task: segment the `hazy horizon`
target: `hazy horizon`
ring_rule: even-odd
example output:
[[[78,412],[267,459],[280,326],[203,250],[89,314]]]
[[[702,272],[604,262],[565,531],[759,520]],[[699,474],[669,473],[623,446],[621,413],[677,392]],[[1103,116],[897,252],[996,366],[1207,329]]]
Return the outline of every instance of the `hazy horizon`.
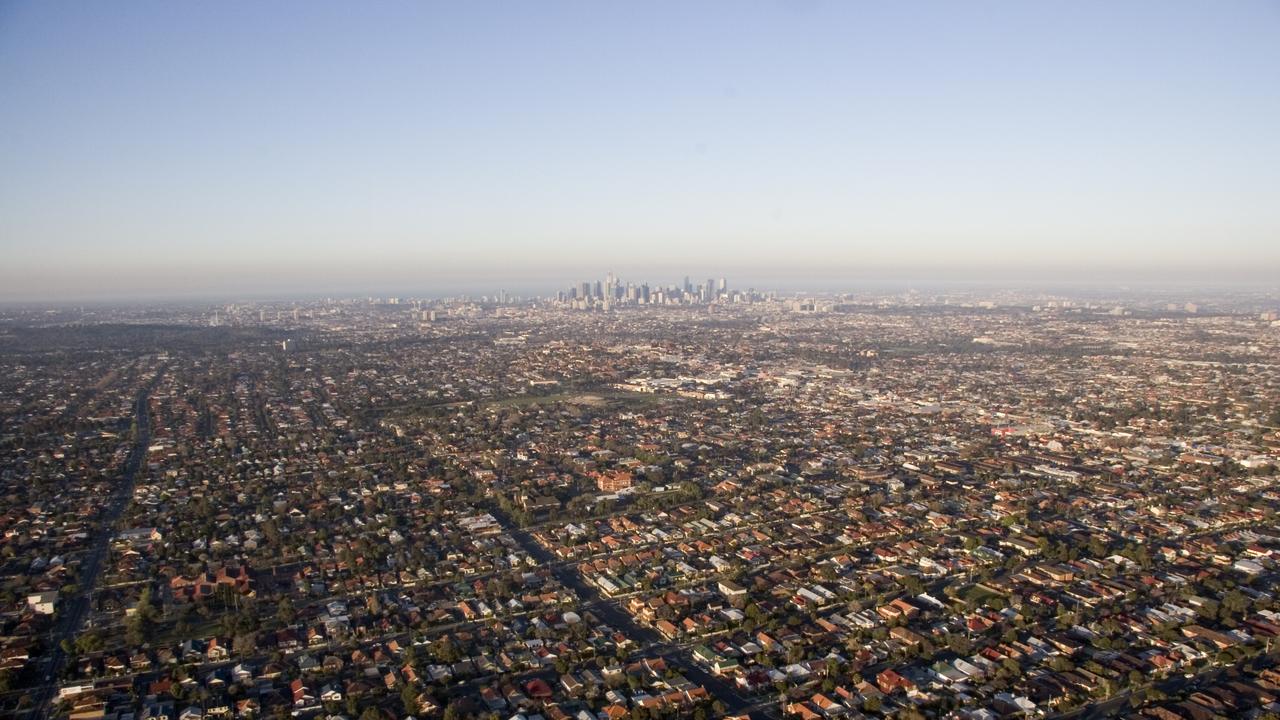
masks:
[[[1280,286],[1280,42],[1280,6],[1273,3],[873,4],[796,1],[775,3],[466,5],[278,3],[84,5],[58,2],[0,6],[0,302],[376,293],[549,292],[612,270],[629,281],[671,284],[683,277],[727,276],[735,287],[841,289],[840,282],[914,282]]]
[[[834,274],[817,271],[784,275],[732,274],[725,276],[731,289],[790,295],[869,295],[914,292],[941,294],[1016,292],[1081,297],[1097,293],[1150,297],[1167,295],[1192,300],[1208,294],[1239,292],[1280,298],[1280,287],[1271,273],[1215,278],[1201,273],[1172,276],[1167,273],[1067,275],[1048,273],[997,274],[963,273],[949,275],[868,270]],[[495,297],[499,292],[526,299],[549,298],[584,281],[601,281],[610,270],[622,283],[647,284],[654,288],[680,285],[686,275],[696,284],[725,275],[712,268],[692,268],[686,272],[632,272],[625,269],[585,270],[581,273],[542,279],[515,276],[502,278],[460,278],[454,281],[414,282],[410,280],[315,284],[271,284],[249,278],[240,283],[206,284],[173,290],[164,290],[53,294],[13,297],[0,293],[0,306],[121,305],[167,302],[204,304],[309,301],[330,298],[337,300],[390,297],[423,299]]]

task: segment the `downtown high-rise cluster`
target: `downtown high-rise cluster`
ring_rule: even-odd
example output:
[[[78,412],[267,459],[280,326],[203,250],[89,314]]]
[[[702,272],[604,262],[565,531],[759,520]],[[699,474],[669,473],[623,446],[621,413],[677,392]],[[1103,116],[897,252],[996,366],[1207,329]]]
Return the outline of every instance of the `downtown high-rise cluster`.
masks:
[[[555,301],[579,309],[598,309],[609,310],[618,306],[647,305],[688,305],[733,302],[754,302],[764,298],[752,289],[742,291],[729,289],[726,278],[709,278],[704,282],[695,284],[687,275],[681,284],[660,285],[625,283],[611,272],[602,280],[586,281],[557,293]]]

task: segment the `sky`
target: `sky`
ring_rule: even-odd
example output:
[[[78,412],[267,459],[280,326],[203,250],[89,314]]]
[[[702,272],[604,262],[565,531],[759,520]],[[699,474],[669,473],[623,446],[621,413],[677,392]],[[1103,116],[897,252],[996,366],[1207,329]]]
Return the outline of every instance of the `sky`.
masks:
[[[184,2],[0,2],[0,300],[414,292],[556,289],[613,270],[626,279],[665,283],[684,277],[729,276],[733,285],[855,286],[870,279],[1162,280],[1280,285],[1280,2],[855,2]]]

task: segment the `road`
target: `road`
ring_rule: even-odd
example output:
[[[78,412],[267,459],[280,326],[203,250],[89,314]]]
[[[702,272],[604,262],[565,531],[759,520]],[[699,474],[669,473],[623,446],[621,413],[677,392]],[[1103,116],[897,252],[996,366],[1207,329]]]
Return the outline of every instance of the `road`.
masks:
[[[137,475],[145,460],[150,441],[149,394],[163,373],[163,367],[140,393],[135,401],[134,414],[137,430],[134,442],[126,459],[121,478],[105,502],[89,547],[81,561],[77,581],[78,590],[74,596],[62,600],[50,639],[50,648],[36,666],[43,683],[33,691],[33,705],[27,717],[42,719],[52,717],[58,682],[69,658],[61,646],[64,640],[73,642],[82,630],[92,605],[92,600],[105,560],[109,557],[110,543],[115,531],[115,525],[131,501]]]
[[[639,645],[638,656],[660,657],[679,666],[686,678],[703,687],[715,698],[724,703],[729,714],[741,714],[765,704],[758,698],[743,694],[732,681],[709,672],[694,659],[690,650],[690,643],[674,643],[666,641],[654,630],[640,625],[614,600],[604,597],[597,588],[584,580],[572,566],[564,564],[538,542],[525,530],[511,528],[509,532],[525,551],[544,566],[549,568],[560,583],[572,589],[597,617]]]
[[[1129,711],[1128,702],[1130,696],[1135,692],[1153,687],[1169,697],[1175,697],[1193,688],[1202,688],[1209,687],[1220,681],[1222,675],[1239,670],[1239,666],[1225,666],[1211,665],[1201,669],[1189,677],[1179,674],[1160,680],[1124,690],[1109,698],[1067,712],[1049,716],[1049,720],[1099,720]],[[1280,656],[1280,651],[1275,651],[1270,656],[1272,662]]]

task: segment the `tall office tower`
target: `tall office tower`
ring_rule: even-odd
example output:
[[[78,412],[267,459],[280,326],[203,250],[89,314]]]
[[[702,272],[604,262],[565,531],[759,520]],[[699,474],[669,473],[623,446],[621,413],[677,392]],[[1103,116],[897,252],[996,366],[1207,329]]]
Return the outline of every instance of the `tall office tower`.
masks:
[[[650,301],[650,288],[646,283],[641,285],[640,290],[640,301],[647,305]]]
[[[612,286],[616,284],[616,279],[614,274],[611,270],[607,275],[606,281],[607,285]]]
[[[706,282],[706,289],[708,297],[713,297],[715,293],[715,284],[714,279],[708,278]]]
[[[727,288],[727,283],[726,278],[722,277],[718,281],[718,292],[722,293],[726,292]]]
[[[583,299],[589,299],[591,296],[591,287],[589,282],[583,282],[581,284],[579,296]]]
[[[685,276],[683,285],[683,289],[685,293],[692,293],[693,289],[689,276]]]
[[[595,283],[594,292],[594,297],[599,298],[603,298],[603,291],[601,282],[598,279]]]

